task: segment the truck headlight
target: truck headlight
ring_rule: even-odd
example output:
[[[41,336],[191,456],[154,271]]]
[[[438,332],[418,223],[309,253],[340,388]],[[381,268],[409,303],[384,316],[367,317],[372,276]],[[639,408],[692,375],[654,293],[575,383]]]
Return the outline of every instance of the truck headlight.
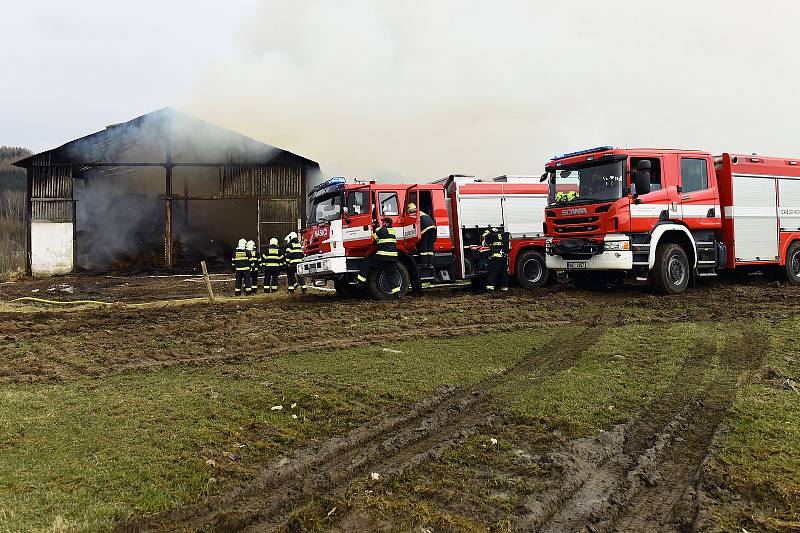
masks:
[[[627,241],[604,241],[604,250],[609,251],[615,251],[630,250],[630,242],[626,240]]]

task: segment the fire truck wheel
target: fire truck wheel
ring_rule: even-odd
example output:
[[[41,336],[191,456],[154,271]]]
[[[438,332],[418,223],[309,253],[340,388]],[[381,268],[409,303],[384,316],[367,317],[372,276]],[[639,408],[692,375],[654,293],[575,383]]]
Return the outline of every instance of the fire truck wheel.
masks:
[[[791,243],[787,250],[785,266],[785,279],[791,283],[796,285],[800,285],[800,241],[796,241]]]
[[[665,294],[679,294],[684,292],[688,286],[691,274],[689,263],[686,253],[680,245],[672,243],[665,243],[658,246],[656,253],[655,264],[650,276],[651,282],[660,293]]]
[[[542,287],[548,284],[551,272],[547,269],[544,254],[535,250],[529,250],[520,254],[516,261],[515,272],[516,279],[521,287],[528,289],[533,289]]]
[[[371,272],[368,282],[369,291],[372,296],[377,299],[388,299],[392,297],[391,289],[397,286],[399,276],[401,295],[406,295],[410,286],[410,277],[407,269],[404,264],[398,262],[397,267],[397,273],[393,279],[388,279],[384,271],[380,269],[376,269]]]

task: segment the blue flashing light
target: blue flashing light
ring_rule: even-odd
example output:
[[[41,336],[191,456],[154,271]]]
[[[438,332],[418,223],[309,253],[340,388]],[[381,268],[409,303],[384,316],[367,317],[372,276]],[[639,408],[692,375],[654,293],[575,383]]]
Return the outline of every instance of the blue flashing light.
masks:
[[[554,161],[571,157],[583,154],[593,153],[593,152],[609,150],[613,150],[615,148],[612,146],[601,146],[592,148],[553,156],[550,161]]]

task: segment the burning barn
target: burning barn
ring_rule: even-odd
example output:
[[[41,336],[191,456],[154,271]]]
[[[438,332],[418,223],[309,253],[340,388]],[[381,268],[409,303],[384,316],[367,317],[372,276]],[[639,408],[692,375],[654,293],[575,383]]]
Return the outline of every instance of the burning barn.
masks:
[[[271,236],[281,237],[298,228],[305,215],[306,190],[321,181],[319,165],[311,160],[249,138],[166,107],[16,162],[17,166],[27,169],[28,271],[34,275],[47,275],[80,270],[99,271],[123,268],[194,268],[201,258],[219,266],[226,265],[235,242],[243,236],[265,246]]]

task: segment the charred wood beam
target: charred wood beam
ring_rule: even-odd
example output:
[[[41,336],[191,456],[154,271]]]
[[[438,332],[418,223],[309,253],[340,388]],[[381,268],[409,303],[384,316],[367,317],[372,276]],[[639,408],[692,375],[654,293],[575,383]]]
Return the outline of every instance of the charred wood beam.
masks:
[[[271,196],[239,195],[220,195],[198,196],[192,196],[172,195],[170,199],[187,200],[267,200],[271,199],[278,200],[294,200],[299,197],[293,195],[289,196]]]
[[[173,268],[173,262],[172,243],[173,239],[172,216],[173,199],[172,190],[172,165],[165,166],[165,192],[166,196],[165,203],[165,267],[169,269]]]
[[[276,165],[265,163],[240,163],[230,162],[212,163],[190,162],[137,163],[134,162],[86,162],[82,163],[74,163],[74,166],[79,167],[83,169],[87,167],[166,167],[171,166],[176,167],[180,166],[199,167],[226,167],[230,166],[237,167],[282,167],[288,165]]]

